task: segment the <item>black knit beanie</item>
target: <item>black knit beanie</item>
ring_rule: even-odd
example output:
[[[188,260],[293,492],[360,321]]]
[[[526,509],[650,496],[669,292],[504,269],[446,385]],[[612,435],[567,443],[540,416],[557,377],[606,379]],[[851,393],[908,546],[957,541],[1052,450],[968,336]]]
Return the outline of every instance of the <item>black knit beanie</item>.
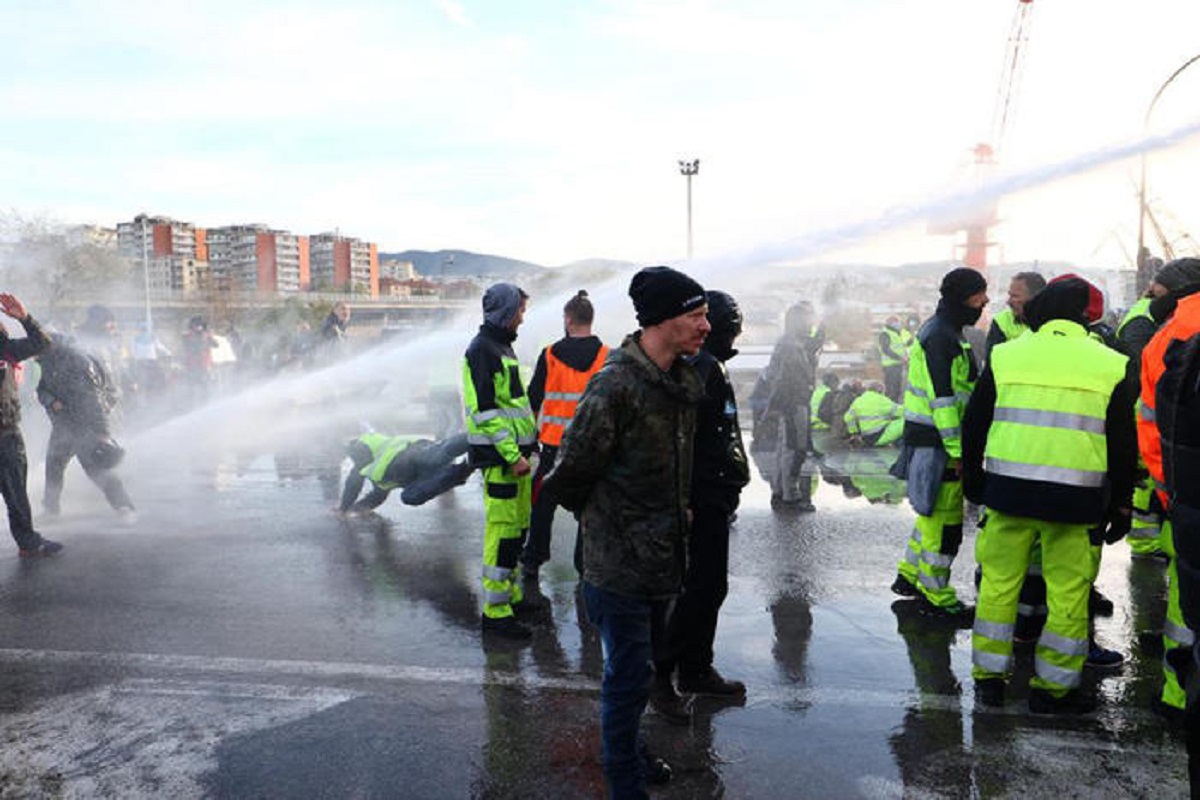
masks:
[[[643,268],[632,279],[628,292],[633,302],[638,322],[641,327],[650,327],[699,308],[707,302],[705,290],[699,283],[685,274],[665,266]]]
[[[986,280],[980,272],[970,268],[962,267],[951,270],[943,277],[940,288],[941,297],[956,303],[963,303],[972,296],[986,290],[987,286]]]

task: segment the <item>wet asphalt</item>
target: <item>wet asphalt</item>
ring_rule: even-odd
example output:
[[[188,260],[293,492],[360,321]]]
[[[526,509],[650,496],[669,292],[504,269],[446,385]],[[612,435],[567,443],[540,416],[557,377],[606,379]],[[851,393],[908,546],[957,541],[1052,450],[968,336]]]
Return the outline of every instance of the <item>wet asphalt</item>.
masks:
[[[183,461],[129,478],[140,512],[135,520],[119,520],[73,467],[61,519],[37,521],[44,534],[68,545],[58,559],[19,560],[14,545],[0,548],[0,797],[433,798],[588,798],[601,796],[597,689],[603,664],[597,638],[579,618],[571,517],[557,516],[552,561],[542,570],[531,644],[482,643],[479,631],[482,506],[478,479],[418,509],[391,499],[375,516],[347,520],[330,513],[337,477],[289,455],[260,454],[204,464]],[[1161,565],[1132,560],[1124,543],[1106,549],[1098,587],[1115,602],[1114,614],[1096,621],[1098,638],[1128,656],[1121,670],[1085,673],[1085,685],[1102,699],[1098,711],[1082,717],[1033,717],[1025,704],[1032,652],[1019,649],[1017,674],[1003,710],[977,705],[970,678],[970,633],[931,621],[888,591],[914,515],[875,466],[885,458],[862,454],[829,459],[810,515],[771,511],[767,486],[757,477],[744,494],[732,537],[730,588],[716,643],[717,667],[749,686],[743,704],[696,701],[689,726],[673,725],[649,711],[643,721],[650,745],[675,768],[672,783],[651,792],[661,798],[1187,797],[1186,760],[1181,741],[1149,708],[1161,682],[1158,660],[1138,651],[1135,632],[1161,623],[1166,584]],[[961,596],[971,602],[974,531],[969,528],[952,576]]]

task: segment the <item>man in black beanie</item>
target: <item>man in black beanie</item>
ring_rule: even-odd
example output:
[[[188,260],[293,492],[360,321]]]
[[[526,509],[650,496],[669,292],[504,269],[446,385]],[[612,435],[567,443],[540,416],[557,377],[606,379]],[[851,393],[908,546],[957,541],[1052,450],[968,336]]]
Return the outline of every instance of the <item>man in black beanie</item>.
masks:
[[[976,362],[962,330],[976,323],[988,301],[986,280],[981,273],[965,267],[952,270],[943,277],[940,289],[941,297],[934,315],[920,328],[910,356],[909,375],[904,401],[904,452],[898,476],[907,479],[907,493],[917,517],[891,590],[899,595],[920,597],[924,611],[967,626],[971,621],[972,609],[961,602],[950,582],[951,566],[961,544],[963,531],[963,492],[961,478],[961,417],[978,375]]]
[[[599,629],[606,661],[601,693],[601,726],[604,770],[610,798],[645,797],[645,783],[669,780],[670,767],[648,755],[638,731],[653,680],[652,641],[665,642],[664,625],[671,604],[682,588],[696,412],[705,387],[695,368],[683,358],[698,353],[709,330],[705,290],[689,276],[664,266],[639,270],[629,288],[641,329],[625,338],[590,382],[563,437],[555,467],[545,478],[540,490],[577,515],[582,543],[582,592],[589,620]]]

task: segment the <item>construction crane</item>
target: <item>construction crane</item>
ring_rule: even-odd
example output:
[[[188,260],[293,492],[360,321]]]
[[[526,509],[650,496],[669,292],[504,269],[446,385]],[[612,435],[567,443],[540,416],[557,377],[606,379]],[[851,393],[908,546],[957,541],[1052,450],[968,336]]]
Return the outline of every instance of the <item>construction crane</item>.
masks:
[[[1033,0],[1018,0],[1016,13],[1009,34],[988,141],[977,143],[972,150],[972,163],[976,185],[980,185],[993,173],[999,154],[1005,149],[1016,107],[1023,70],[1031,23]],[[930,227],[931,232],[944,235],[965,232],[965,242],[956,246],[955,253],[965,265],[986,273],[988,250],[997,243],[990,240],[990,230],[998,221],[998,205],[995,200],[971,209],[963,216],[949,222],[936,223]]]

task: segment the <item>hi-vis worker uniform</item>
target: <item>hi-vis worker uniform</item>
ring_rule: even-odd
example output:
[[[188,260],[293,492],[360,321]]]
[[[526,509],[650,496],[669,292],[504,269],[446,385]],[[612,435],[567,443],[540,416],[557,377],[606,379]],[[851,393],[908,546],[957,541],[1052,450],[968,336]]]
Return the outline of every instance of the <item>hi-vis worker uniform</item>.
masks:
[[[971,354],[971,347],[948,319],[936,314],[923,325],[912,348],[903,408],[905,421],[904,439],[907,445],[917,448],[940,448],[945,451],[946,463],[941,476],[926,476],[938,483],[937,497],[929,515],[918,514],[903,557],[898,566],[899,575],[915,586],[930,603],[940,608],[953,609],[960,605],[955,590],[950,584],[951,565],[961,545],[963,530],[963,491],[956,463],[961,457],[961,418],[977,377],[976,366]],[[914,477],[910,472],[910,486]]]
[[[1034,539],[1040,539],[1049,614],[1035,650],[1035,674],[1030,685],[1060,698],[1076,687],[1089,650],[1088,598],[1098,565],[1088,531],[1104,521],[1108,508],[1110,442],[1108,437],[1114,393],[1123,390],[1127,358],[1091,339],[1082,324],[1053,318],[1034,332],[994,348],[988,368],[966,415],[967,470],[977,467],[977,426],[986,426],[986,445],[982,448],[983,500],[988,507],[987,534],[979,550],[982,578],[972,637],[972,676],[977,680],[1008,677],[1012,666],[1012,643],[1020,590],[1029,566]],[[1115,491],[1129,491],[1133,456],[1129,454],[1124,488],[1114,486]]]
[[[531,401],[538,411],[538,424],[541,453],[537,471],[533,478],[534,496],[528,536],[520,558],[527,575],[550,559],[550,549],[556,502],[541,496],[538,488],[555,463],[559,445],[590,379],[604,364],[609,350],[596,336],[564,337],[543,350],[529,386]],[[577,537],[577,549],[582,546]]]
[[[1137,429],[1140,454],[1164,506],[1168,503],[1163,469],[1161,440],[1156,422],[1156,386],[1165,369],[1164,354],[1173,340],[1185,340],[1200,331],[1200,292],[1185,297],[1180,300],[1173,315],[1168,319],[1145,347],[1141,355],[1141,379],[1137,418]],[[1192,647],[1196,635],[1185,623],[1180,605],[1176,556],[1169,518],[1164,521],[1160,542],[1169,557],[1168,572],[1169,587],[1163,633],[1165,653],[1176,647]],[[1177,675],[1168,660],[1164,658],[1164,684],[1161,697],[1164,704],[1179,709],[1185,708],[1186,697]]]
[[[903,433],[903,408],[881,393],[871,390],[866,390],[854,400],[843,416],[847,433],[852,436],[859,436],[867,444],[873,446],[884,446],[899,440]]]
[[[1132,554],[1142,556],[1148,556],[1167,552],[1170,545],[1168,536],[1163,537],[1164,515],[1160,511],[1161,505],[1155,500],[1154,483],[1143,462],[1139,462],[1145,474],[1135,488],[1132,511],[1132,528],[1127,538]],[[1132,321],[1142,319],[1153,321],[1149,311],[1151,299],[1143,296],[1127,312],[1117,329],[1118,339],[1122,339],[1121,334]]]
[[[463,396],[471,463],[482,468],[485,516],[483,571],[484,616],[497,619],[514,615],[510,604],[521,602],[523,595],[515,570],[530,516],[531,475],[515,476],[510,465],[533,452],[536,442],[536,424],[520,373],[520,365],[510,344],[516,335],[485,323],[466,351],[462,371]]]
[[[554,355],[552,348],[545,348],[546,370],[545,392],[538,419],[539,431],[539,442],[556,447],[560,444],[566,427],[572,418],[589,380],[603,365],[608,353],[608,347],[601,345],[592,364],[584,372],[574,369]]]
[[[819,418],[819,411],[821,402],[830,391],[830,387],[822,383],[816,386],[809,404],[810,410],[810,429],[814,431],[819,430],[826,430],[830,429],[830,425]]]
[[[912,339],[911,334],[899,327],[885,326],[880,333],[879,340],[881,363],[885,385],[885,394],[894,401],[899,401],[901,397],[904,368],[904,360],[908,353],[908,345]]]

